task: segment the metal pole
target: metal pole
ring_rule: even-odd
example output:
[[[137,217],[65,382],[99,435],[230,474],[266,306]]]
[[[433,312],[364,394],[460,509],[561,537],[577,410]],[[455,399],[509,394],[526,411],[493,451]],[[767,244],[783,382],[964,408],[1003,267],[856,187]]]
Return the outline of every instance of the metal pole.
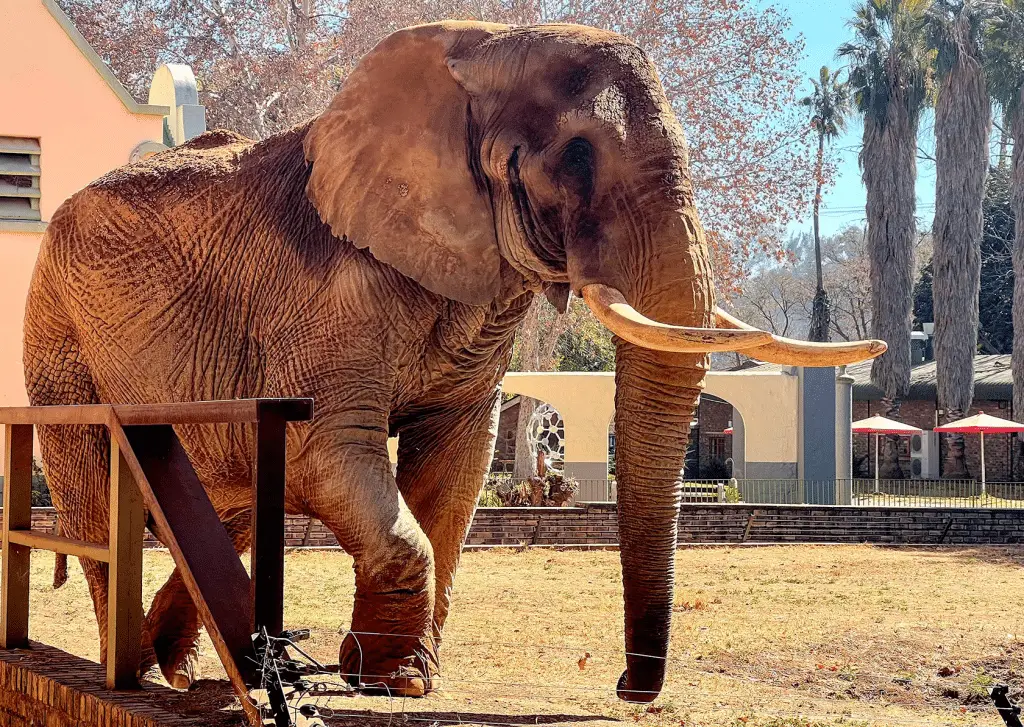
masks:
[[[981,461],[981,478],[982,482],[981,487],[981,496],[984,497],[986,493],[986,483],[985,460],[985,436],[983,431],[980,435]]]
[[[876,431],[875,436],[875,484],[874,493],[877,494],[879,493],[879,435]]]

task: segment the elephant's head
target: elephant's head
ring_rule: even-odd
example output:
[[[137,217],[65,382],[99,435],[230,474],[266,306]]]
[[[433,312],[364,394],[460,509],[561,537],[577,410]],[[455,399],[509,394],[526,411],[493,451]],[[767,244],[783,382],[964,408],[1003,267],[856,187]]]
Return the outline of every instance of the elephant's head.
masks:
[[[306,156],[313,164],[307,192],[330,227],[435,293],[469,304],[489,304],[510,280],[524,281],[563,308],[571,288],[617,336],[616,416],[619,523],[625,599],[626,670],[619,683],[620,698],[653,701],[663,684],[672,610],[676,529],[688,432],[710,351],[742,350],[760,359],[790,364],[829,366],[874,357],[885,350],[884,343],[810,344],[780,339],[736,321],[716,309],[708,251],[694,202],[684,136],[650,61],[636,45],[614,33],[567,25],[512,28],[482,23],[450,22],[413,27],[389,36],[360,62],[327,112],[316,121],[306,139]]]

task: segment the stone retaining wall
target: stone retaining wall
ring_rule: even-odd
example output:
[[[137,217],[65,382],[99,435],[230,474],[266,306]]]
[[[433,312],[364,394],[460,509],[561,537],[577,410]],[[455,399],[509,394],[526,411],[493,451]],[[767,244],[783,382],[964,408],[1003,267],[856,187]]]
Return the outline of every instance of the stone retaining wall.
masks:
[[[683,504],[679,520],[679,543],[784,543],[789,542],[999,544],[1024,542],[1024,509],[901,508],[794,505]],[[615,546],[618,542],[615,504],[598,503],[569,508],[478,508],[467,542],[468,547],[538,545],[553,546]],[[301,516],[286,517],[286,544],[290,547],[336,547],[334,536],[321,522]],[[55,521],[53,508],[34,508],[33,528],[51,532]],[[147,546],[160,545],[147,533]]]

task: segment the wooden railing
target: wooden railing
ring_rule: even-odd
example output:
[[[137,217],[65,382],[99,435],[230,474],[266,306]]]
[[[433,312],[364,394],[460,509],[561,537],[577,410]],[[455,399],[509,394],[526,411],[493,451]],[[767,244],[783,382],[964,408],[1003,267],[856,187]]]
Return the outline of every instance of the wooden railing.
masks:
[[[282,631],[284,544],[285,430],[288,422],[309,420],[313,416],[311,399],[253,399],[245,400],[143,405],[100,405],[0,408],[0,422],[5,428],[3,549],[0,579],[0,649],[28,647],[30,551],[37,548],[107,563],[109,576],[106,653],[106,685],[112,689],[137,688],[142,639],[142,539],[147,523],[169,549],[251,724],[261,723],[247,695],[257,673],[251,636],[263,628],[273,636]],[[31,477],[33,427],[37,425],[103,425],[110,433],[110,511],[108,544],[103,545],[31,530]],[[179,424],[251,423],[256,425],[255,463],[253,469],[251,575],[250,579],[172,427]]]

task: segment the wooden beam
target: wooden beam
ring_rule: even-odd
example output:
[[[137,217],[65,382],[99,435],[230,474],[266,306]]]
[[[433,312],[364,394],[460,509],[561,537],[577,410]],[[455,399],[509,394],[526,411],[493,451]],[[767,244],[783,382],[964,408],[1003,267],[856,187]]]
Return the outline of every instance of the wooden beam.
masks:
[[[0,648],[24,648],[28,646],[29,588],[31,548],[14,542],[10,538],[12,529],[29,529],[31,525],[31,492],[33,429],[31,425],[18,424],[5,426],[5,443],[2,545],[2,565],[0,575]]]
[[[85,405],[0,408],[0,424],[109,424],[112,412],[122,426],[173,424],[252,423],[257,422],[260,411],[271,411],[286,421],[305,421],[312,418],[313,399],[244,399],[236,400],[130,405]]]
[[[265,627],[270,636],[279,636],[283,627],[285,493],[285,430],[287,422],[274,407],[261,407],[257,425],[255,470],[253,480],[252,540],[251,551],[251,597],[253,622],[250,630],[255,634]]]
[[[101,562],[108,562],[109,558],[108,549],[103,546],[90,542],[67,538],[25,528],[27,529],[10,530],[9,539],[12,544],[85,558],[89,558]]]
[[[248,698],[248,680],[254,674],[253,649],[249,628],[251,623],[250,580],[227,533],[171,426],[144,426],[122,427],[115,420],[110,427],[113,442],[117,441],[141,491],[143,499],[153,521],[155,531],[170,551],[229,678],[251,723],[256,712]]]
[[[49,424],[100,425],[107,424],[109,420],[111,409],[110,405],[92,405],[19,407],[12,407],[0,408],[0,424],[14,425]]]
[[[106,686],[111,689],[139,689],[138,673],[141,657],[143,615],[142,596],[142,554],[145,520],[142,496],[118,443],[111,440],[110,482],[109,588],[108,593]]]

